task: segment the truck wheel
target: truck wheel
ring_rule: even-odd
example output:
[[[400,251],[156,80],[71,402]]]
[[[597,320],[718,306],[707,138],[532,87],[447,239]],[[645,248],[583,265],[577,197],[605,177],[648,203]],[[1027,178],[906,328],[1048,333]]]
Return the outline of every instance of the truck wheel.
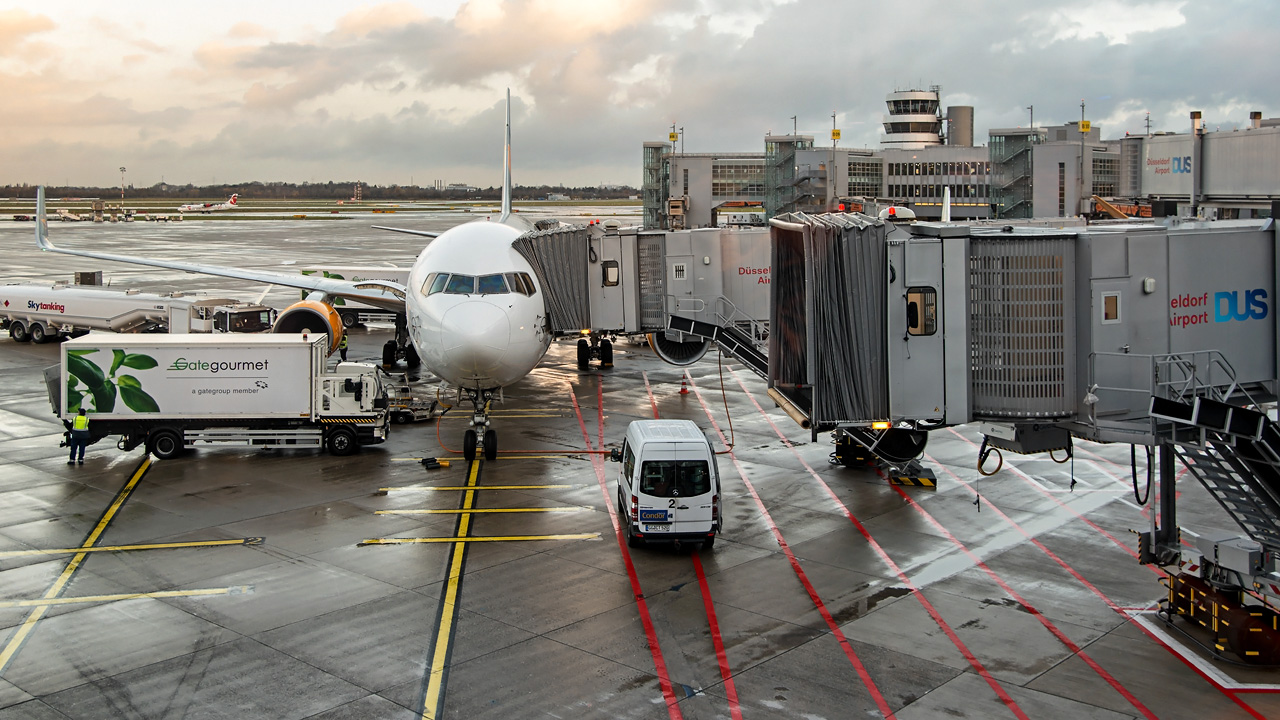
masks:
[[[469,429],[464,432],[463,454],[464,458],[468,463],[474,461],[476,454],[477,440],[477,436],[474,430]]]
[[[179,456],[185,448],[180,431],[169,429],[158,429],[150,433],[147,442],[147,450],[157,458],[163,460],[173,459]]]
[[[496,431],[492,430],[487,430],[484,435],[484,459],[491,462],[496,461],[497,451],[498,446],[496,436]]]
[[[343,326],[348,329],[353,328],[359,325],[359,316],[357,312],[353,311],[342,311],[340,315]]]
[[[412,419],[412,414],[408,412],[398,412],[393,415],[394,421],[397,424],[408,424]]]
[[[384,345],[382,351],[382,364],[384,368],[390,368],[394,366],[396,361],[396,351],[397,349],[395,340],[388,340]]]
[[[17,342],[25,342],[29,340],[29,336],[25,325],[20,321],[13,321],[9,328],[10,337]]]
[[[358,444],[354,432],[347,428],[337,428],[330,433],[327,443],[327,447],[330,454],[336,456],[345,456],[353,454],[358,449]]]
[[[33,322],[29,328],[30,338],[33,343],[42,344],[48,340],[45,328],[40,322]]]
[[[579,371],[588,369],[590,358],[590,347],[589,342],[585,339],[579,339],[577,343],[577,363]]]

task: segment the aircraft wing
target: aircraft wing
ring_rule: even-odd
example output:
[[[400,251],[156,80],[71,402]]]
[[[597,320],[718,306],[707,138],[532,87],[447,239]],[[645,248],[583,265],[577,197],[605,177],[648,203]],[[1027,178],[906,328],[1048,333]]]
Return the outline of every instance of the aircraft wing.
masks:
[[[410,234],[432,238],[438,237],[441,233],[437,232],[398,228],[383,226],[370,226],[374,229],[379,229]]]
[[[233,278],[295,288],[358,301],[373,306],[399,313],[405,312],[404,288],[396,283],[381,281],[376,283],[351,281],[313,276],[289,274],[263,270],[256,270],[152,259],[98,252],[57,247],[49,241],[43,187],[38,189],[36,233],[37,244],[44,251],[118,262],[164,268],[200,274]]]

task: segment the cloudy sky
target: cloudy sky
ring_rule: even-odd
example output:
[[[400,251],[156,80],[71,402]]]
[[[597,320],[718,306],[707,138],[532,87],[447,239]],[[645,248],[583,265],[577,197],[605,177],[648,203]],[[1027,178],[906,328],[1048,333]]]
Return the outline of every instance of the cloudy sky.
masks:
[[[315,0],[306,3],[44,0],[0,5],[0,183],[114,185],[125,165],[129,184],[362,180],[374,184],[465,182],[486,186],[500,183],[503,93],[512,88],[515,181],[524,184],[640,184],[641,142],[664,139],[672,124],[684,128],[686,152],[762,151],[765,133],[790,133],[794,114],[799,131],[827,142],[834,112],[846,146],[878,146],[886,92],[940,84],[945,105],[974,105],[976,141],[983,144],[988,128],[1026,125],[1032,105],[1037,126],[1079,119],[1081,101],[1106,138],[1142,131],[1148,111],[1154,130],[1187,131],[1189,110],[1201,110],[1210,129],[1243,125],[1252,109],[1280,117],[1280,17],[1274,0],[1071,0],[914,1],[907,4],[846,0],[451,0],[375,3]]]

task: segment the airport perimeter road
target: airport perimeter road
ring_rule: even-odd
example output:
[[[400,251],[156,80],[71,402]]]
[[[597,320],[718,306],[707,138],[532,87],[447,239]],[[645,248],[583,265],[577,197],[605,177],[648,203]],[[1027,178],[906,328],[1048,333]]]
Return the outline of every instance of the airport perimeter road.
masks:
[[[939,474],[938,489],[894,488],[876,471],[831,466],[829,439],[812,440],[766,399],[764,381],[712,354],[688,370],[688,394],[680,394],[682,370],[662,363],[644,347],[618,342],[614,369],[577,371],[571,344],[558,345],[493,414],[503,453],[497,461],[470,466],[455,455],[466,422],[456,410],[436,422],[393,426],[390,442],[344,458],[308,450],[218,449],[150,463],[103,442],[90,448],[83,467],[67,466],[40,372],[57,359],[57,345],[20,344],[0,338],[0,720],[132,718],[905,718],[1280,718],[1273,672],[1229,668],[1188,650],[1148,612],[1165,593],[1155,572],[1136,563],[1130,530],[1147,527],[1146,509],[1134,503],[1127,447],[1079,444],[1073,463],[1057,464],[1045,456],[1005,457],[1005,470],[985,479],[973,468],[980,439],[970,426],[933,432],[924,461]],[[655,417],[693,420],[716,440],[724,493],[725,529],[714,548],[627,548],[615,522],[616,466],[600,451],[619,445],[628,421]],[[345,232],[354,225],[300,222],[185,235],[160,225],[141,246],[118,225],[55,233],[54,241],[276,268],[308,257],[405,261],[417,253],[417,238]],[[55,278],[94,268],[35,252],[29,223],[0,230],[11,281]],[[119,283],[256,295],[258,288],[160,271],[109,269]],[[1229,527],[1229,521],[1190,477],[1182,476],[1181,522]],[[375,359],[390,330],[366,327],[352,333],[351,359]],[[423,457],[451,459],[449,468],[426,470]]]

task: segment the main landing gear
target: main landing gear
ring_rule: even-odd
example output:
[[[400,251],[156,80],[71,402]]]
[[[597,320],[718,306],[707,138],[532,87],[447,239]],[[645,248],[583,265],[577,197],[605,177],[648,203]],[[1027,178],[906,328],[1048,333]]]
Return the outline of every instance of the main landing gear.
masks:
[[[463,443],[463,456],[469,462],[475,460],[478,451],[486,461],[495,461],[498,447],[496,431],[489,428],[490,423],[489,414],[493,396],[492,391],[465,390],[474,407],[470,428],[465,431]]]
[[[410,339],[407,324],[406,314],[401,313],[396,315],[395,326],[396,326],[395,339],[386,341],[382,351],[382,364],[385,369],[391,369],[399,359],[403,358],[408,368],[412,370],[417,368],[421,365],[421,361]]]

